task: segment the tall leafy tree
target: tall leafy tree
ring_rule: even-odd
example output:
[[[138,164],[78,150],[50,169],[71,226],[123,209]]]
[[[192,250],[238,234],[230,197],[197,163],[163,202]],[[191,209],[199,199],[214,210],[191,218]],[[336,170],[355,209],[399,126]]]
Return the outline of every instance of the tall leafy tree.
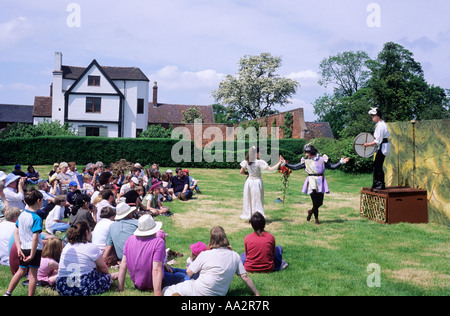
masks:
[[[387,42],[382,50],[379,54],[377,59],[369,63],[372,74],[369,85],[372,90],[374,101],[383,113],[388,121],[403,121],[410,120],[418,114],[417,102],[424,98],[424,93],[428,86],[425,80],[422,68],[420,64],[414,60],[413,53],[409,51],[400,45],[392,42]]]
[[[335,88],[333,95],[325,95],[317,99],[314,103],[314,111],[321,121],[329,121],[335,137],[350,137],[362,132],[370,132],[373,128],[367,113],[370,107],[378,107],[383,113],[383,117],[387,122],[397,121],[443,119],[450,117],[450,91],[434,85],[430,85],[425,81],[423,70],[419,62],[414,60],[413,53],[396,43],[387,42],[375,60],[371,60],[364,52],[346,52],[324,59],[320,66],[321,77],[318,83],[324,85],[333,84]]]
[[[352,52],[354,51],[346,51],[322,60],[319,67],[320,79],[318,83],[326,88],[330,84],[334,85],[335,89],[334,93],[338,96],[347,97],[351,96],[363,87],[369,77],[370,72],[366,65],[370,59],[366,52],[360,51]]]
[[[216,101],[228,106],[233,111],[239,114],[242,119],[254,119],[270,115],[277,112],[274,108],[275,105],[284,106],[290,102],[290,99],[296,92],[299,85],[297,81],[279,76],[276,71],[281,67],[282,58],[273,56],[269,53],[263,53],[258,56],[245,56],[240,59],[238,72],[235,76],[227,75],[223,81],[219,84],[219,88],[211,93]]]

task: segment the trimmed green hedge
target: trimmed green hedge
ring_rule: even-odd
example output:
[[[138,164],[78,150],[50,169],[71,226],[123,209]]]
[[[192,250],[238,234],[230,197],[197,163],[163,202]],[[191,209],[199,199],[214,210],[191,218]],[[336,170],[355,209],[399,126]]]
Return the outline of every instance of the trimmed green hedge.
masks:
[[[233,143],[233,162],[226,162],[227,148],[227,142],[223,142],[221,151],[219,146],[213,147],[211,153],[223,156],[222,162],[215,161],[207,162],[203,159],[197,163],[194,158],[195,152],[193,142],[173,139],[125,138],[111,138],[70,136],[64,137],[9,138],[11,139],[0,140],[0,165],[28,164],[39,165],[47,165],[63,161],[73,161],[80,165],[90,162],[102,161],[106,163],[112,163],[124,159],[131,162],[138,162],[145,166],[154,163],[164,166],[178,166],[197,168],[208,168],[213,169],[217,168],[232,169],[239,168],[237,142]],[[339,141],[328,139],[318,139],[313,142],[321,153],[327,153],[333,162],[337,161],[344,155],[353,159],[342,169],[348,172],[367,172],[371,170],[372,163],[371,159],[363,159],[356,156],[348,141]],[[279,153],[291,163],[298,163],[303,155],[303,148],[306,142],[302,139],[279,140]],[[178,149],[183,146],[190,150],[190,161],[175,162],[172,158],[172,149],[175,145]],[[268,155],[272,152],[271,143],[269,139],[268,144]],[[249,147],[249,142],[245,142],[245,152]],[[182,149],[178,151],[180,156],[184,153]],[[241,156],[245,157],[245,153],[240,152]]]

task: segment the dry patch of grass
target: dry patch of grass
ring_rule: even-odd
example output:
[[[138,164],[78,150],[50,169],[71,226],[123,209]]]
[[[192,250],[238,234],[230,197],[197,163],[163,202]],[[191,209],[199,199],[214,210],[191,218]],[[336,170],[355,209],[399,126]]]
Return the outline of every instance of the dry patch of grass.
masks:
[[[434,287],[443,288],[447,287],[450,282],[450,275],[422,269],[416,268],[405,268],[398,270],[389,270],[385,271],[388,276],[395,279],[399,280],[403,282],[410,283],[425,288],[436,288]]]

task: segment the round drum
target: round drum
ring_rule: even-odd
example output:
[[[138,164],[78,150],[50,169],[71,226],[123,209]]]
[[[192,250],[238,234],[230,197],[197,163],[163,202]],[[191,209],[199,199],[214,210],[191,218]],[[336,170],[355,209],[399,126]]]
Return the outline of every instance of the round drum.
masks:
[[[368,133],[361,133],[354,139],[353,146],[355,151],[359,156],[364,158],[368,158],[372,156],[376,153],[377,149],[377,146],[364,147],[363,144],[366,143],[370,143],[374,141],[375,139],[372,134]]]

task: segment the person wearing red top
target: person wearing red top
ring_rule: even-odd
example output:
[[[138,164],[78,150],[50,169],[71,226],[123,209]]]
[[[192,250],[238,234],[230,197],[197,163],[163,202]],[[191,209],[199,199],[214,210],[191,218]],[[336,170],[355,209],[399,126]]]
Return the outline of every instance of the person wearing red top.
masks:
[[[249,223],[253,226],[254,232],[246,236],[244,241],[245,247],[245,253],[241,254],[241,259],[244,265],[245,270],[249,272],[268,272],[277,271],[286,268],[288,264],[282,258],[282,254],[283,250],[281,246],[276,246],[275,239],[273,235],[265,231],[264,230],[266,222],[264,217],[261,213],[257,212],[252,215]]]

